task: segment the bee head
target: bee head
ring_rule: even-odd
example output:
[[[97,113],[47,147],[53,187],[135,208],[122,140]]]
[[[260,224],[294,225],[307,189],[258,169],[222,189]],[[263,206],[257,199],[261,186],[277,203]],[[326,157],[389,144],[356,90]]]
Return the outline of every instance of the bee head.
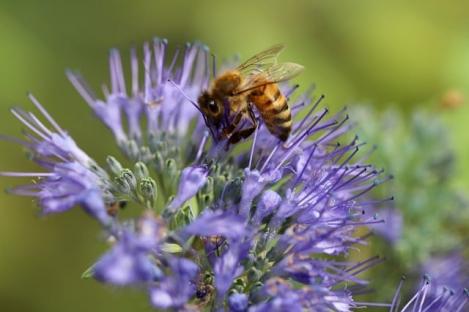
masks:
[[[218,101],[205,90],[198,98],[198,103],[202,111],[210,122],[211,122],[216,126],[220,124],[223,116],[224,110],[223,104]]]

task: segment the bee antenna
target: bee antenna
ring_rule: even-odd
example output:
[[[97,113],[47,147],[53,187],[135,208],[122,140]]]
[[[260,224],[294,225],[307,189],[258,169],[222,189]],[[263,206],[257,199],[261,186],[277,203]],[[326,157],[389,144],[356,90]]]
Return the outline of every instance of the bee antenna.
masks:
[[[212,53],[211,52],[212,60],[212,74],[215,79],[216,75],[216,65],[217,67],[216,62],[217,64],[216,60],[217,62],[216,55]]]
[[[180,88],[180,86],[176,84],[173,80],[169,79],[168,78],[168,82],[170,82],[184,97],[187,101],[188,100],[201,114],[202,112],[197,103],[186,95],[184,91]]]
[[[169,79],[167,81],[173,85],[184,97],[187,100],[200,112],[203,118],[204,122],[209,129],[211,133],[213,138],[216,138],[215,134],[207,119],[205,115],[200,108],[197,103],[187,96],[184,91],[180,88],[180,86],[176,84],[173,80]]]

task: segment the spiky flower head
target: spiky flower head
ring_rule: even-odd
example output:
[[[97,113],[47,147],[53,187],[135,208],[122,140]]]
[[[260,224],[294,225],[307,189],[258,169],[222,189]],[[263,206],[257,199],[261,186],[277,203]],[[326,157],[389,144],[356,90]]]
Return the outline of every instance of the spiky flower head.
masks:
[[[469,291],[467,288],[454,290],[440,284],[437,279],[436,284],[429,275],[425,274],[418,288],[410,299],[401,304],[401,296],[400,292],[406,277],[402,278],[397,288],[391,304],[382,304],[377,306],[389,307],[389,311],[397,311],[404,312],[408,311],[423,312],[460,312],[465,311],[464,308],[469,300]]]
[[[205,119],[191,99],[195,99],[207,87],[210,77],[208,48],[199,44],[188,45],[169,60],[166,55],[167,41],[156,39],[144,45],[142,65],[135,49],[131,51],[131,82],[128,90],[119,52],[112,50],[110,56],[110,86],[104,86],[104,98],[97,97],[80,75],[71,71],[67,73],[70,80],[101,121],[111,130],[124,156],[134,165],[126,169],[116,157],[108,156],[106,170],[85,154],[35,99],[30,98],[50,125],[46,125],[34,114],[17,109],[12,113],[31,130],[25,141],[13,139],[27,148],[43,171],[34,173],[8,172],[2,175],[34,176],[34,183],[12,189],[16,194],[36,196],[43,213],[58,213],[79,205],[100,222],[111,243],[110,250],[83,274],[105,283],[120,286],[138,285],[146,290],[154,308],[185,311],[204,310],[255,311],[348,311],[363,304],[353,301],[350,284],[367,284],[356,276],[381,260],[374,257],[355,264],[344,260],[351,248],[366,239],[355,235],[355,228],[383,222],[367,211],[380,202],[367,200],[365,195],[388,178],[368,164],[357,154],[361,144],[357,138],[341,138],[350,129],[343,111],[330,117],[328,109],[318,109],[323,96],[314,98],[310,91],[298,96],[292,95],[296,88],[282,85],[281,90],[288,98],[293,115],[298,116],[288,142],[280,142],[261,125],[246,142],[226,150],[226,143],[211,139]],[[134,220],[122,219],[118,207],[126,201],[140,204],[141,216]]]

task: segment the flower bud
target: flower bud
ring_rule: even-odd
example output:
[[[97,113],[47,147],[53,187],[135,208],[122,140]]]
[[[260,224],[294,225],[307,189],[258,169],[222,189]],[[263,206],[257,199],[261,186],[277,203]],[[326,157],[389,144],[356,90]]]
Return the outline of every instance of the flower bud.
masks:
[[[157,187],[156,183],[152,178],[148,177],[141,179],[139,183],[139,191],[143,199],[147,206],[152,207],[154,207],[157,196]]]
[[[138,159],[139,152],[139,148],[137,144],[134,140],[129,140],[126,145],[124,150],[131,159]]]
[[[118,191],[124,194],[130,194],[131,192],[131,188],[127,180],[123,177],[121,176],[113,178]]]
[[[167,173],[168,173],[171,178],[176,177],[178,174],[177,162],[173,159],[168,159],[166,162],[166,168],[165,168]]]
[[[119,175],[123,169],[121,164],[112,156],[108,156],[106,159],[106,161],[111,172],[115,174],[115,175]]]
[[[149,172],[147,166],[142,162],[137,162],[135,165],[134,170],[137,180],[140,180],[149,176]]]
[[[131,190],[134,191],[136,187],[137,183],[135,176],[131,170],[127,169],[123,169],[120,174],[120,178],[121,177],[126,180]]]

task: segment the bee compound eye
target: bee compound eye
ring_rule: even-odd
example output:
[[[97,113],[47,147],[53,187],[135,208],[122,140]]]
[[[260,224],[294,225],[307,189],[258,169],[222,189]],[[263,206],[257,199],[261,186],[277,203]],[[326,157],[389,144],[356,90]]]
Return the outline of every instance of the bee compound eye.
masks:
[[[209,100],[208,102],[208,106],[211,111],[213,112],[217,112],[218,110],[218,108],[214,100]]]

